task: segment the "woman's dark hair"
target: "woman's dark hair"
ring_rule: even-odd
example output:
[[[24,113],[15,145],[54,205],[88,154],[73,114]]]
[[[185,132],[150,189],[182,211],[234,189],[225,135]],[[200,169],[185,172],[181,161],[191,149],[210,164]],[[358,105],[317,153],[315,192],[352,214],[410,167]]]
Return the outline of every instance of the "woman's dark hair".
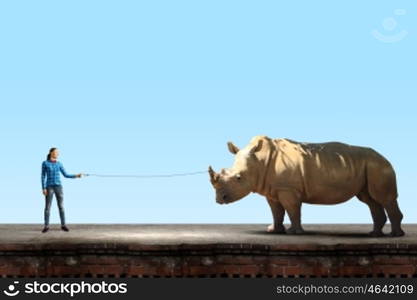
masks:
[[[47,160],[50,160],[51,156],[51,153],[57,149],[58,148],[50,148],[49,152],[47,156]]]

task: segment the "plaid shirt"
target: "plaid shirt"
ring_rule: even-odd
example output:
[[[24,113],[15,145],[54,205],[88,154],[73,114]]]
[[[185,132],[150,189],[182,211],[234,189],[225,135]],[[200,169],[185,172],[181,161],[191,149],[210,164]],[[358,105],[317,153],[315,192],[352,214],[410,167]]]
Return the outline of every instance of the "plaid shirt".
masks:
[[[62,173],[64,177],[69,178],[76,178],[76,175],[68,174],[66,172],[61,162],[55,161],[57,162],[49,161],[51,160],[47,160],[42,163],[42,171],[41,175],[42,189],[46,189],[48,186],[57,185],[61,185],[60,176],[60,172]]]

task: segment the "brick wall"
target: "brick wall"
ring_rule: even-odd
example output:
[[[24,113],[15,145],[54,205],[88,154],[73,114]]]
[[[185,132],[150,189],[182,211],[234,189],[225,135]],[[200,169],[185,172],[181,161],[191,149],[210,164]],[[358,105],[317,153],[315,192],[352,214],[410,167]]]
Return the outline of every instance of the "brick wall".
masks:
[[[95,244],[79,245],[54,244],[53,246],[43,245],[9,245],[0,245],[0,276],[5,277],[146,277],[306,277],[417,277],[417,247],[413,245],[389,244],[367,245],[332,245],[328,246],[312,245],[281,245],[277,246],[241,244],[181,245],[99,245]]]

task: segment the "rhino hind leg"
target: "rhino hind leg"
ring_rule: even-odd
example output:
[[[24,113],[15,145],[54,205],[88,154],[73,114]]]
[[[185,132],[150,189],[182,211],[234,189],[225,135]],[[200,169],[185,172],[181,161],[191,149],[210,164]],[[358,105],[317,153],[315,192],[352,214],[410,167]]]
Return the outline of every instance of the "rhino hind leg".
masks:
[[[377,195],[377,197],[371,197],[378,203],[383,206],[388,215],[391,225],[391,231],[390,236],[397,237],[403,236],[404,232],[401,227],[401,222],[403,218],[403,215],[399,208],[397,200],[397,194],[388,193],[384,195]]]
[[[401,222],[403,218],[403,216],[398,206],[396,199],[395,200],[387,202],[384,206],[388,214],[389,220],[390,218],[391,227],[391,231],[390,235],[394,237],[399,237],[404,235],[404,231],[401,228]]]
[[[373,237],[379,237],[384,236],[382,229],[385,224],[387,220],[387,217],[383,206],[371,198],[368,192],[367,191],[363,191],[357,195],[357,198],[361,201],[367,204],[370,210],[372,217],[374,226],[373,227],[373,231],[372,231],[368,234]]]
[[[390,235],[396,237],[405,235],[401,227],[401,223],[403,216],[398,206],[397,197],[398,197],[396,179],[395,173],[390,164],[384,159],[379,159],[374,163],[367,166],[367,190],[372,199],[373,199],[378,203],[383,206],[387,213],[391,224],[391,231]]]
[[[275,233],[280,234],[285,234],[286,232],[283,223],[285,212],[284,208],[278,200],[270,198],[267,198],[268,203],[271,209],[271,210],[273,217],[273,224],[269,225],[267,228],[267,232]]]

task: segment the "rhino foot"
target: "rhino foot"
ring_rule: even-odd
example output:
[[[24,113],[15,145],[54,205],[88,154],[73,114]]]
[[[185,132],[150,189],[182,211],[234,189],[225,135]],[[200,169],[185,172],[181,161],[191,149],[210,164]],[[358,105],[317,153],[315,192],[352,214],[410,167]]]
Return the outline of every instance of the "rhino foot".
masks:
[[[291,227],[289,228],[288,228],[286,232],[289,234],[304,234],[305,232],[302,228],[298,227],[298,228]]]
[[[374,231],[369,232],[369,236],[372,237],[381,237],[385,236],[383,232],[381,230],[377,231],[374,230]]]
[[[404,231],[400,229],[399,230],[393,231],[390,233],[390,236],[393,237],[400,237],[405,235]]]
[[[276,225],[272,224],[267,227],[267,232],[272,233],[285,234],[286,232],[285,227],[283,225],[279,225],[275,226]]]

